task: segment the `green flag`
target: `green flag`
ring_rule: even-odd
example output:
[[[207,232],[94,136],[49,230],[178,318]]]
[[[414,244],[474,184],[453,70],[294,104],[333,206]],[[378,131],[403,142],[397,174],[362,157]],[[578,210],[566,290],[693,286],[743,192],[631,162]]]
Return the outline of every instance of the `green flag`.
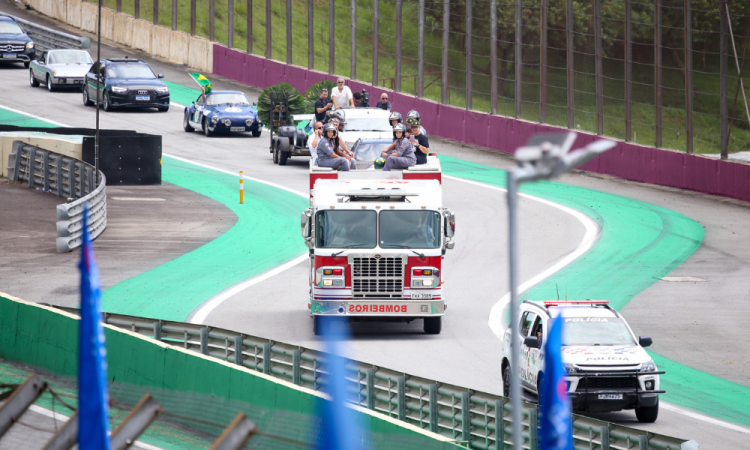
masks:
[[[188,73],[198,84],[206,95],[211,91],[211,82],[206,77],[201,74],[197,73]]]

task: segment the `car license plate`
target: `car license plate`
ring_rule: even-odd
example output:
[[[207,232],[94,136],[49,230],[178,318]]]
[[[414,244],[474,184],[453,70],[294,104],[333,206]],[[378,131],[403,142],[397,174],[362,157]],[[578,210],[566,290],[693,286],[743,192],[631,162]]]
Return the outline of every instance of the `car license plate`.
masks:
[[[411,295],[411,299],[432,299],[432,294],[430,293],[412,293]]]
[[[16,54],[14,53],[3,53],[3,58],[15,59],[16,58]]]
[[[245,127],[230,127],[230,131],[233,132],[243,132],[245,131]]]
[[[136,101],[148,101],[150,100],[150,96],[146,95],[138,95],[135,97]]]
[[[598,397],[599,400],[622,400],[623,398],[623,394],[599,394]]]

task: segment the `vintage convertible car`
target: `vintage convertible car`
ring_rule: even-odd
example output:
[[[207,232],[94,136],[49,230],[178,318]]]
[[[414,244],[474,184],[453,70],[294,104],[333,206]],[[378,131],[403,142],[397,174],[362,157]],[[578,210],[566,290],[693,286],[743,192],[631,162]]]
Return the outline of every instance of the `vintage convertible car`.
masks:
[[[79,90],[83,89],[83,83],[86,75],[94,62],[87,51],[74,49],[56,49],[43,52],[38,60],[32,61],[30,65],[30,85],[35,88],[41,83],[45,84],[48,90],[51,91],[57,88],[73,88]]]
[[[202,95],[191,105],[185,108],[183,127],[186,132],[191,132],[195,129],[201,129],[207,137],[218,133],[233,133],[250,131],[254,137],[260,137],[262,124],[258,118],[256,107],[250,103],[244,93],[237,91],[211,91],[206,96]]]

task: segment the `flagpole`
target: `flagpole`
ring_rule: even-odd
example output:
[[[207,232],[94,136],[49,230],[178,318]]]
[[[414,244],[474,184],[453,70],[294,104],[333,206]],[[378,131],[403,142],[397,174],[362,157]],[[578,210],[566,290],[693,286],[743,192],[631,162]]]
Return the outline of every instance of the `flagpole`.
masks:
[[[100,111],[100,93],[101,65],[101,24],[102,4],[102,0],[98,0],[98,4],[97,49],[97,61],[98,67],[96,79],[96,120],[95,143],[95,185],[98,186],[99,182],[99,159],[100,137],[100,123],[99,119]],[[83,89],[86,89],[85,84]]]

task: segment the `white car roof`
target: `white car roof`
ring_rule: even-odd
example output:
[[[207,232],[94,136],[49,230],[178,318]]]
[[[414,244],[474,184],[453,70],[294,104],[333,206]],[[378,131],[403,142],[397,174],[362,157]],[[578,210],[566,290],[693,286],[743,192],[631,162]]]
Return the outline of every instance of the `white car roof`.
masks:
[[[391,113],[390,111],[384,110],[380,108],[355,108],[353,109],[344,109],[340,110],[344,113],[345,118],[361,118],[365,117],[382,118],[387,121]]]
[[[614,311],[607,307],[601,306],[592,306],[592,304],[565,304],[567,301],[550,300],[545,301],[529,301],[529,302],[540,306],[550,312],[554,311],[559,312],[564,310],[564,315],[567,317],[619,317]],[[544,302],[561,302],[561,306],[546,306]],[[537,307],[532,306],[527,303],[526,308],[531,311],[538,311]]]

